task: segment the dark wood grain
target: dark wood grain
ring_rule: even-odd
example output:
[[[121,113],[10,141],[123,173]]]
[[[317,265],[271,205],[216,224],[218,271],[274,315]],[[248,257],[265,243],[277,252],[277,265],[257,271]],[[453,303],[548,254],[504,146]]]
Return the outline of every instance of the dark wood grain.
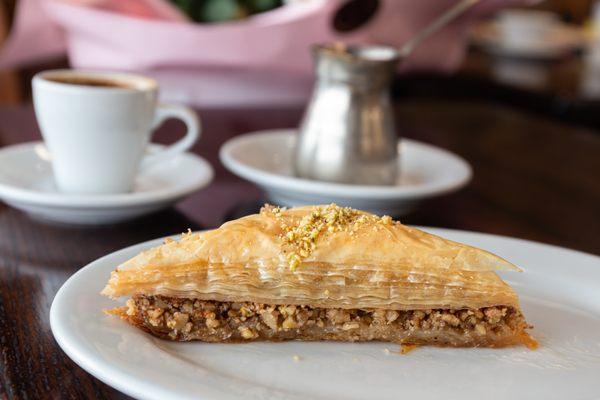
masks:
[[[229,174],[218,161],[217,152],[222,143],[233,136],[254,130],[297,125],[302,110],[245,110],[200,110],[206,130],[194,151],[206,157],[216,169],[216,179],[211,186],[193,195],[173,209],[121,225],[85,229],[41,224],[0,203],[0,398],[19,399],[38,399],[127,398],[76,366],[57,346],[51,334],[48,319],[49,308],[56,291],[71,274],[98,257],[126,246],[153,238],[182,231],[216,226],[225,220],[255,211],[263,200],[257,188]],[[401,135],[438,145],[462,155],[474,166],[474,181],[460,192],[429,201],[413,214],[402,218],[405,223],[464,229],[502,234],[555,244],[600,254],[600,136],[598,132],[566,125],[506,108],[483,103],[415,101],[405,100],[396,107]],[[39,138],[31,106],[0,108],[0,146]],[[157,136],[160,141],[169,141],[184,128],[173,122],[163,127]]]

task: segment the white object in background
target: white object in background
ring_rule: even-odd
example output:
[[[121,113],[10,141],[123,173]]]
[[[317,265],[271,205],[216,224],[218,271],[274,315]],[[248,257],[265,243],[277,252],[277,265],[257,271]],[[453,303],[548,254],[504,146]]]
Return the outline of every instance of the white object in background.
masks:
[[[550,29],[540,29],[530,35],[522,31],[518,34],[519,28],[516,29],[501,25],[500,17],[494,21],[486,22],[476,25],[471,33],[471,39],[473,43],[481,47],[486,51],[494,55],[535,60],[551,60],[559,58],[586,46],[588,40],[583,29],[579,26],[566,24],[559,21]],[[518,13],[526,13],[529,11],[523,10]],[[512,29],[513,33],[504,34]],[[547,33],[542,34],[543,30]]]
[[[510,85],[532,89],[543,89],[548,82],[549,72],[547,66],[541,63],[511,58],[500,58],[493,61],[491,67],[493,76],[500,82]]]
[[[0,199],[10,205],[25,212],[34,218],[53,222],[82,225],[96,225],[120,222],[153,212],[171,205],[186,196],[210,183],[213,177],[213,170],[209,163],[199,156],[189,153],[180,153],[169,160],[143,170],[137,175],[131,192],[120,194],[83,195],[62,193],[56,189],[52,172],[52,162],[50,154],[42,142],[32,142],[0,148]],[[151,153],[158,154],[165,149],[165,146],[151,144],[148,149]]]
[[[591,15],[591,19],[593,27],[591,37],[586,50],[587,50],[583,58],[584,63],[583,74],[580,85],[580,91],[582,96],[589,99],[596,99],[600,98],[600,1],[595,1]]]
[[[525,10],[516,9],[500,11],[498,18],[498,22],[503,43],[510,48],[526,50],[543,46],[547,39],[560,24],[558,16],[554,13],[546,11],[534,10]]]
[[[592,7],[591,18],[594,29],[596,35],[600,34],[600,1],[597,0]]]
[[[480,400],[521,399],[533,400],[566,399],[594,399],[600,392],[600,276],[600,257],[552,246],[516,239],[479,233],[443,229],[423,228],[430,233],[489,250],[523,267],[524,273],[506,272],[500,274],[517,291],[526,318],[534,327],[531,333],[541,343],[537,351],[519,347],[501,349],[420,347],[404,355],[399,355],[399,345],[380,343],[301,342],[225,344],[193,342],[171,342],[155,338],[115,317],[105,315],[103,310],[122,305],[99,294],[115,267],[144,250],[162,243],[161,239],[126,248],[95,261],[73,275],[56,294],[50,312],[50,325],[57,343],[76,363],[100,380],[131,396],[142,400],[177,399],[245,400],[368,399],[374,400],[403,398]]]
[[[596,100],[600,98],[600,37],[596,37],[594,42],[589,44],[587,53],[583,56],[583,72],[580,84],[580,92],[582,96],[587,99]]]
[[[398,148],[400,173],[395,185],[383,186],[340,184],[297,178],[293,172],[293,154],[296,141],[296,129],[279,129],[245,134],[232,139],[223,145],[220,151],[220,158],[224,165],[235,174],[260,186],[274,204],[284,206],[296,206],[310,204],[326,204],[334,202],[340,205],[366,210],[380,215],[387,214],[397,216],[405,214],[411,210],[422,200],[457,190],[468,183],[472,176],[471,168],[465,160],[447,151],[430,145],[407,139],[402,139]]]
[[[200,133],[199,122],[195,113],[186,107],[169,105],[157,105],[158,86],[155,80],[138,75],[104,72],[87,72],[71,70],[54,70],[39,73],[33,79],[33,97],[37,120],[44,139],[53,157],[53,164],[57,187],[65,193],[92,194],[104,194],[125,193],[130,191],[140,166],[142,170],[152,164],[168,160],[187,150],[196,142]],[[187,132],[184,137],[156,154],[142,158],[154,128],[168,118],[180,118],[187,126]],[[83,79],[100,80],[119,83],[125,87],[96,86],[81,84],[64,83],[52,80]]]

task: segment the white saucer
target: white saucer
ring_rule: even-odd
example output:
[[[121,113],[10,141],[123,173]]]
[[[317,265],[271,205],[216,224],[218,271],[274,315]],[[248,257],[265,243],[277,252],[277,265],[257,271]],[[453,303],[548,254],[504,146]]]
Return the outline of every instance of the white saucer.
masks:
[[[600,392],[600,257],[534,242],[472,232],[426,228],[429,232],[453,240],[484,248],[506,258],[523,268],[523,273],[501,271],[500,275],[518,292],[527,321],[534,326],[531,333],[541,344],[535,352],[523,347],[500,349],[447,348],[421,347],[405,355],[398,355],[399,346],[387,343],[273,342],[234,344],[169,342],[155,338],[116,318],[105,315],[102,311],[121,304],[99,294],[115,267],[144,250],[160,244],[160,239],[129,247],[96,260],[70,277],[55,296],[50,313],[50,325],[56,341],[74,362],[102,381],[137,399],[286,400],[328,399],[373,400],[414,398],[422,400],[441,399],[479,400],[524,399],[597,399]]]
[[[140,173],[135,182],[134,189],[131,193],[108,195],[81,195],[65,194],[58,192],[54,184],[50,154],[42,142],[29,142],[0,149],[0,199],[6,203],[25,212],[36,219],[69,224],[92,225],[120,222],[153,212],[170,205],[187,195],[209,184],[213,177],[213,169],[207,161],[196,155],[189,153],[181,154],[172,160],[150,168]],[[162,145],[149,145],[150,152],[161,149]]]
[[[420,200],[457,190],[466,184],[471,178],[472,174],[470,166],[465,160],[450,152],[427,144],[403,138],[398,145],[400,176],[396,185],[388,186],[369,186],[329,183],[298,178],[293,175],[292,158],[296,137],[296,129],[281,129],[251,133],[231,139],[221,148],[220,157],[223,164],[234,173],[260,186],[274,204],[288,207],[309,204],[324,204],[334,202],[340,205],[349,206],[379,214],[389,214],[395,216],[406,215]]]

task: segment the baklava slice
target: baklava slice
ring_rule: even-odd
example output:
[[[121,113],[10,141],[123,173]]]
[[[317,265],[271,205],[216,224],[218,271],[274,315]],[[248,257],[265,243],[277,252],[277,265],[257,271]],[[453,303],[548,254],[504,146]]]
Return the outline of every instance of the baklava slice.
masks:
[[[524,318],[515,292],[495,274],[495,270],[519,270],[514,265],[488,252],[444,239],[404,225],[386,216],[382,217],[332,204],[288,209],[266,206],[259,213],[226,223],[216,230],[185,234],[181,238],[146,251],[117,267],[102,293],[113,298],[129,297],[125,306],[108,311],[160,338],[183,341],[227,342],[296,340],[385,341],[407,344],[425,345],[498,347],[523,344],[534,348],[535,343],[526,332],[529,327]]]

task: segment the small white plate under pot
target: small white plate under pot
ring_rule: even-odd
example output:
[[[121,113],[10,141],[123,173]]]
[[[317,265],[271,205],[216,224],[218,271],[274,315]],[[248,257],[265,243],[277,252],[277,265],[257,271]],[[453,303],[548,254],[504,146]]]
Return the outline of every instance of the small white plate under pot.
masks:
[[[220,159],[227,168],[239,176],[261,187],[271,202],[277,205],[290,207],[302,205],[335,203],[369,211],[377,214],[402,215],[410,211],[422,200],[454,191],[459,189],[468,183],[472,175],[471,167],[465,160],[450,152],[434,146],[408,139],[402,139],[398,145],[400,175],[395,185],[383,186],[371,186],[333,183],[297,178],[293,172],[293,156],[296,140],[296,129],[279,129],[245,134],[232,139],[223,145],[220,152]]]
[[[77,364],[102,381],[137,399],[271,400],[344,399],[351,400],[418,399],[477,400],[524,399],[531,400],[598,399],[600,387],[600,257],[561,248],[522,240],[471,232],[425,228],[430,233],[489,250],[523,267],[524,273],[508,272],[500,274],[518,292],[526,319],[535,327],[531,332],[541,345],[533,351],[523,347],[496,349],[420,347],[403,356],[398,354],[399,346],[387,343],[300,342],[228,344],[192,342],[186,343],[160,340],[102,312],[120,304],[99,294],[115,267],[144,250],[161,243],[162,239],[136,245],[113,253],[93,262],[76,273],[58,291],[50,311],[51,329],[59,345]]]
[[[96,225],[120,222],[147,214],[169,206],[186,196],[210,183],[213,177],[213,170],[209,163],[201,157],[190,153],[184,153],[170,160],[140,172],[135,182],[133,191],[129,193],[105,195],[81,195],[60,193],[56,188],[52,171],[51,156],[42,142],[29,142],[0,149],[0,199],[6,203],[29,214],[32,218],[58,223],[81,225]],[[158,145],[149,145],[149,151],[156,151],[164,146]]]

